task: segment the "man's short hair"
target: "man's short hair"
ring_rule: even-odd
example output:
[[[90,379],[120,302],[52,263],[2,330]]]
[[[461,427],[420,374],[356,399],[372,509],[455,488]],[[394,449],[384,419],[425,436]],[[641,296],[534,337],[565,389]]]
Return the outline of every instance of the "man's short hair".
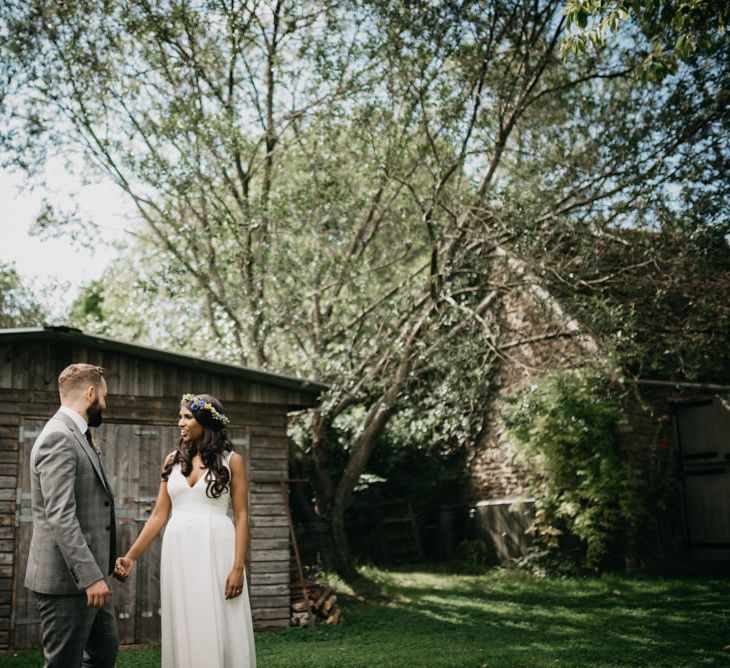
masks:
[[[60,373],[58,380],[59,392],[61,396],[65,396],[77,389],[84,389],[90,385],[100,389],[102,384],[104,375],[104,368],[86,363],[76,363],[68,366]]]

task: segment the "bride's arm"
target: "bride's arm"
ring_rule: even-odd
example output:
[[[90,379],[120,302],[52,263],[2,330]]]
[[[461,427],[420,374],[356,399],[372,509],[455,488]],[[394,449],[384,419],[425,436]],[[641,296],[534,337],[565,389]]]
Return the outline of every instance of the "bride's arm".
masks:
[[[135,542],[124,557],[119,557],[116,563],[115,574],[121,579],[126,579],[135,563],[154,539],[160,532],[168,520],[171,509],[171,501],[167,489],[167,481],[161,481],[156,502],[152,513]]]
[[[245,558],[248,544],[249,529],[248,524],[248,493],[246,472],[243,459],[238,453],[232,453],[229,462],[231,473],[231,497],[235,527],[235,543],[234,564],[226,582],[225,593],[225,598],[232,598],[240,594],[243,586]]]

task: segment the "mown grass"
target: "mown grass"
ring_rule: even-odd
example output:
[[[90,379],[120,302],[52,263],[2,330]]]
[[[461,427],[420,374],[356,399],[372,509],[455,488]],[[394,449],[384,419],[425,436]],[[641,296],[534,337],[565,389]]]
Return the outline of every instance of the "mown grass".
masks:
[[[367,601],[361,602],[340,582],[340,599],[347,622],[339,627],[322,626],[312,631],[298,628],[256,634],[259,668],[308,668],[436,666],[461,667],[595,666],[600,667],[637,666],[730,666],[730,610],[730,581],[722,578],[667,578],[612,576],[562,579],[538,579],[517,571],[493,570],[475,576],[428,570],[387,570],[362,567],[360,580],[354,585]],[[159,666],[159,649],[126,649],[119,654],[118,668]],[[0,666],[41,666],[38,651],[0,655]]]

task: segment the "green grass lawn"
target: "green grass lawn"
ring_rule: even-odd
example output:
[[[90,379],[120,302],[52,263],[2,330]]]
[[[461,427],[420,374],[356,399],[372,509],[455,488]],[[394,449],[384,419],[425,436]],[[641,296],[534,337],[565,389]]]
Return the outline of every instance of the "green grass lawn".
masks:
[[[312,668],[434,666],[468,667],[571,666],[730,666],[730,624],[730,581],[718,578],[668,578],[605,576],[592,578],[538,579],[517,571],[493,570],[481,575],[464,575],[428,570],[401,571],[363,568],[357,590],[366,596],[364,604],[348,594],[345,586],[339,596],[347,621],[341,627],[319,627],[313,631],[298,628],[256,634],[259,668],[292,667]],[[159,649],[128,649],[119,653],[118,668],[159,666]],[[0,666],[41,666],[38,651],[0,654]]]

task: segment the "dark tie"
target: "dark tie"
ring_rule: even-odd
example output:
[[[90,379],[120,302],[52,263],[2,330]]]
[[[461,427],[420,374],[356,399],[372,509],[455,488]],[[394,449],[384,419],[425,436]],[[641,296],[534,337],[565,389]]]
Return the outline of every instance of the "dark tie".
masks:
[[[101,476],[109,498],[110,512],[110,522],[109,526],[110,536],[109,574],[113,572],[116,560],[116,527],[114,501],[107,478],[104,472],[100,456],[100,452],[96,447],[90,429],[87,429],[86,434],[87,441],[97,455]]]

